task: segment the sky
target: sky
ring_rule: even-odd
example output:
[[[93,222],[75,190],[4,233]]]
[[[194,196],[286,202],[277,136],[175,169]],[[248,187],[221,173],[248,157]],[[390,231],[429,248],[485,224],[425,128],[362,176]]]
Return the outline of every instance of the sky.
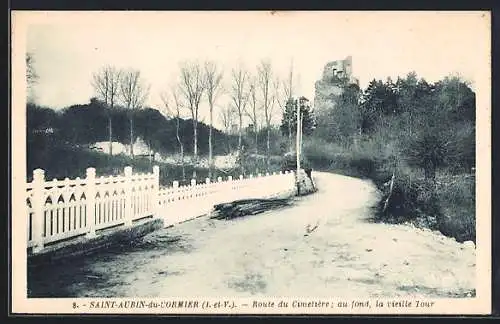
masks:
[[[482,53],[490,53],[489,16],[488,12],[396,12],[293,12],[229,12],[22,12],[13,17],[13,24],[24,24],[26,28],[26,50],[34,54],[39,81],[35,88],[37,104],[59,109],[75,104],[87,103],[95,94],[91,85],[92,73],[105,65],[138,69],[151,87],[147,105],[158,108],[162,103],[159,94],[178,78],[180,62],[191,60],[213,60],[222,67],[228,84],[232,68],[241,65],[253,73],[260,60],[269,58],[276,74],[283,79],[287,77],[293,60],[294,82],[294,93],[314,100],[314,83],[320,78],[326,63],[351,55],[353,60],[353,74],[364,88],[371,79],[397,78],[413,71],[431,83],[451,74],[459,74],[474,85],[477,74],[484,66],[486,57]],[[228,96],[219,98],[217,109],[228,104]],[[206,118],[206,106],[202,106],[201,115]]]

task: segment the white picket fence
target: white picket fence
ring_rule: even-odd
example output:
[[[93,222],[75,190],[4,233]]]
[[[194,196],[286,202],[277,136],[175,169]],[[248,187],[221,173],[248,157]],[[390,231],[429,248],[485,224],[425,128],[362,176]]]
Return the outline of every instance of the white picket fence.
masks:
[[[155,166],[152,173],[142,174],[132,174],[132,167],[125,167],[123,176],[96,177],[96,170],[88,167],[85,179],[71,179],[45,181],[44,170],[36,169],[33,173],[33,182],[27,183],[26,196],[28,247],[32,248],[33,253],[39,253],[48,244],[81,236],[95,237],[99,231],[117,226],[131,226],[133,222],[148,217],[162,217],[166,226],[184,221],[209,213],[214,204],[226,202],[238,199],[267,197],[280,193],[294,191],[295,175],[291,172],[242,177],[235,179],[229,177],[225,180],[219,177],[217,182],[212,182],[208,179],[203,183],[197,183],[193,178],[190,185],[180,187],[178,181],[174,181],[172,187],[160,188],[159,181],[159,168]]]

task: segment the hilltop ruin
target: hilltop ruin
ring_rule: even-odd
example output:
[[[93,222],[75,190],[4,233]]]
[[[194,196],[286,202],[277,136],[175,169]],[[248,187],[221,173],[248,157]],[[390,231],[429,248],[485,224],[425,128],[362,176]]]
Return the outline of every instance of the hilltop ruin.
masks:
[[[359,80],[353,76],[352,61],[352,57],[350,55],[344,59],[329,62],[325,65],[322,78],[315,83],[315,97],[314,101],[316,114],[320,115],[334,108],[338,98],[343,92],[345,87],[351,84],[355,84],[359,85]]]

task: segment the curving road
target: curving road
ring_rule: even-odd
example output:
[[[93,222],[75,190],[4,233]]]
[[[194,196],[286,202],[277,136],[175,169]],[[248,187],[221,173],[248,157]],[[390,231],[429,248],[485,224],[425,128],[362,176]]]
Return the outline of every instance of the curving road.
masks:
[[[371,183],[357,179],[328,173],[316,173],[315,177],[319,191],[315,194],[297,199],[293,207],[229,221],[212,220],[203,217],[149,234],[131,245],[113,248],[69,263],[38,271],[30,283],[30,295],[35,296],[108,297],[211,296],[227,296],[244,297],[260,295],[266,296],[365,297],[393,297],[407,295],[433,297],[467,297],[475,294],[475,250],[437,233],[400,225],[374,224],[366,220],[376,199],[376,192]]]

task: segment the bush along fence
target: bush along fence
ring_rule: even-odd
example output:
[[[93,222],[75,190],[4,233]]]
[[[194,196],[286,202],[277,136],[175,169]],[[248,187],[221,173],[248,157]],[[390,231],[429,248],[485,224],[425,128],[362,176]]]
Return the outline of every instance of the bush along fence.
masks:
[[[229,177],[224,181],[220,176],[215,183],[207,178],[204,183],[198,183],[193,178],[190,185],[180,186],[178,181],[174,181],[171,187],[161,188],[159,184],[159,167],[154,165],[152,173],[142,174],[132,174],[132,167],[125,167],[123,176],[96,177],[96,170],[88,167],[85,179],[46,180],[42,169],[33,170],[33,182],[27,183],[26,196],[28,246],[33,254],[42,252],[46,245],[83,236],[90,238],[95,237],[102,230],[120,226],[132,226],[133,223],[146,218],[163,218],[165,227],[209,213],[214,205],[238,199],[267,197],[282,193],[292,193],[295,189],[295,176],[293,172],[251,175],[245,179],[242,175],[237,179]]]

